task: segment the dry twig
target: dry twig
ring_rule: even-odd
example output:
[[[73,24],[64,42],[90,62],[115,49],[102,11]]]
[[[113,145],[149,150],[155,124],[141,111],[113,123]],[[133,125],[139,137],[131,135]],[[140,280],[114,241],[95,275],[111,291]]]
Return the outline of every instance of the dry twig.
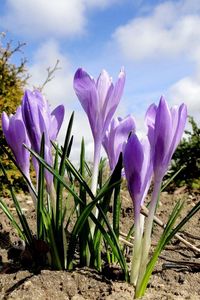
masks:
[[[198,253],[200,253],[200,249],[198,248],[194,245],[189,242],[181,236],[179,234],[175,234],[175,237],[186,246],[192,250]],[[165,224],[156,216],[154,216],[154,220],[156,224],[163,228],[165,227]],[[141,209],[141,213],[145,216],[147,217],[149,213],[149,210],[143,205]],[[120,240],[125,244],[129,246],[132,245],[131,243],[121,237],[120,236]],[[128,235],[120,231],[120,235],[124,237],[125,237]],[[131,236],[130,239],[134,240],[133,236],[132,238]]]

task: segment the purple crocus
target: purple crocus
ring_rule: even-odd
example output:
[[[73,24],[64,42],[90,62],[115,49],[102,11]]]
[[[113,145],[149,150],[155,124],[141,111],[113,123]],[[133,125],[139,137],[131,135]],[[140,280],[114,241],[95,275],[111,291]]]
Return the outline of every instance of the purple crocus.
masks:
[[[26,90],[22,102],[22,114],[23,118],[28,134],[31,144],[31,148],[38,153],[40,152],[41,139],[44,132],[45,142],[45,148],[44,153],[45,159],[48,164],[52,165],[53,158],[52,157],[52,149],[51,140],[55,140],[63,121],[64,115],[64,106],[60,105],[51,112],[49,104],[46,100],[38,90],[32,91]],[[45,175],[47,186],[48,191],[50,191],[53,180],[52,175],[46,170]],[[35,166],[36,173],[38,173],[38,164],[37,160],[33,157],[34,168]]]
[[[26,130],[22,117],[21,106],[19,106],[15,114],[13,115],[12,113],[9,117],[4,111],[2,114],[2,127],[6,140],[14,155],[17,163],[27,178],[30,179],[29,169],[30,167],[30,152],[22,145],[25,144],[29,147],[30,147],[30,143]]]
[[[96,81],[92,78],[91,78],[87,72],[80,68],[76,72],[74,78],[74,88],[77,96],[80,102],[88,117],[92,132],[94,140],[94,155],[93,172],[91,188],[92,192],[96,193],[97,182],[98,174],[98,167],[100,158],[100,154],[101,146],[104,136],[121,98],[123,92],[125,81],[125,75],[124,70],[120,71],[117,81],[114,86],[111,78],[105,70],[103,70]]]
[[[124,168],[130,194],[134,204],[135,219],[137,219],[140,212],[141,205],[143,205],[146,196],[149,188],[152,176],[152,165],[151,156],[150,145],[149,141],[147,137],[141,140],[139,140],[137,136],[134,132],[128,140],[127,144],[125,146],[123,155],[124,159]]]
[[[163,97],[161,97],[158,107],[154,104],[150,106],[146,114],[146,121],[148,128],[148,135],[149,139],[152,149],[152,155],[154,172],[156,180],[161,180],[166,172],[174,152],[181,139],[185,127],[187,116],[187,109],[185,104],[180,105],[179,107],[175,106],[170,109],[169,108],[167,103]]]
[[[167,103],[162,96],[158,106],[152,104],[147,111],[146,116],[146,123],[148,127],[148,137],[151,147],[151,159],[153,164],[154,178],[154,185],[151,199],[149,209],[149,213],[147,218],[142,246],[142,251],[143,253],[141,259],[138,279],[136,289],[136,294],[139,288],[140,290],[140,285],[144,277],[146,271],[146,267],[148,263],[148,257],[151,245],[151,235],[154,217],[162,181],[164,175],[168,167],[173,154],[180,140],[183,133],[187,117],[187,109],[184,103],[178,107],[169,108]]]
[[[124,119],[119,117],[112,120],[104,137],[103,142],[103,146],[108,156],[110,168],[112,170],[114,169],[116,165],[119,158],[120,152],[122,152],[123,148],[123,146],[127,140],[129,135],[131,132],[135,132],[135,122],[133,117],[129,115],[129,116],[125,117]]]
[[[120,71],[118,79],[115,85],[112,83],[112,79],[107,72],[103,70],[96,81],[85,71],[80,68],[76,72],[74,78],[74,88],[80,102],[88,117],[94,139],[95,141],[102,140],[108,127],[111,120],[116,109],[118,105],[123,92],[125,81],[125,74],[123,70]]]
[[[127,179],[129,192],[133,201],[134,207],[134,248],[132,262],[130,280],[132,284],[136,285],[137,280],[139,275],[139,271],[142,252],[142,239],[144,227],[144,216],[140,213],[141,207],[143,204],[149,188],[151,182],[152,174],[152,167],[150,143],[147,137],[140,141],[134,132],[130,137],[124,149],[124,166],[126,178]]]

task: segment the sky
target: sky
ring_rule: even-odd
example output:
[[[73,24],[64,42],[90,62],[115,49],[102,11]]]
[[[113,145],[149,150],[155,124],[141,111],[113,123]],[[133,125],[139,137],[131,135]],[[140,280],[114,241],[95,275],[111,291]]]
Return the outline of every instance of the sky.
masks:
[[[23,56],[27,58],[27,69],[31,76],[28,83],[28,88],[32,89],[36,86],[40,86],[46,78],[48,67],[53,67],[58,59],[60,69],[56,71],[54,79],[45,86],[44,93],[53,108],[59,104],[64,104],[66,112],[65,120],[59,138],[62,142],[70,115],[75,109],[75,118],[73,132],[75,138],[72,159],[77,159],[80,149],[80,142],[83,135],[85,139],[87,158],[92,160],[93,142],[87,119],[73,89],[73,77],[78,67],[83,67],[92,77],[97,78],[102,69],[106,69],[115,82],[121,67],[125,67],[126,79],[124,93],[115,116],[124,117],[130,113],[136,118],[137,130],[140,134],[145,134],[144,121],[145,112],[151,103],[158,103],[162,94],[170,105],[179,105],[183,102],[187,104],[189,114],[195,117],[198,124],[200,119],[200,0],[177,0],[170,1],[144,0],[2,0],[0,3],[0,32],[7,32],[7,38],[12,40],[14,45],[18,41],[27,43],[23,50]]]

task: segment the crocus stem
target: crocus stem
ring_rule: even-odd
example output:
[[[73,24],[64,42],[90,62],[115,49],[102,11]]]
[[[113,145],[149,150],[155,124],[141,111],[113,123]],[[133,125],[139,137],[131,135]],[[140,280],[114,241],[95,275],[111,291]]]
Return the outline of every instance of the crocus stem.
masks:
[[[99,142],[95,142],[94,145],[94,153],[93,168],[92,175],[91,190],[94,195],[96,195],[97,186],[98,180],[98,170],[100,158],[101,147],[101,143]]]
[[[138,278],[139,272],[140,263],[141,259],[141,251],[142,239],[144,224],[144,216],[141,214],[140,213],[136,215],[136,213],[135,212],[134,235],[134,241],[133,252],[131,268],[130,281],[130,283],[134,285],[135,287]]]
[[[27,174],[25,175],[28,182],[29,182],[28,187],[29,192],[31,196],[35,209],[36,209],[37,203],[37,197],[35,193],[34,194],[35,188],[36,187],[34,187],[29,174],[27,176]]]
[[[37,202],[37,198],[32,189],[30,189],[32,188],[28,186],[28,189],[31,196],[32,200],[34,204],[35,210],[36,208]]]
[[[155,181],[151,200],[149,208],[149,214],[146,220],[144,235],[142,246],[142,255],[139,273],[139,275],[136,287],[136,294],[137,292],[137,291],[140,287],[140,285],[143,279],[144,275],[146,271],[146,267],[148,262],[148,257],[151,245],[151,236],[153,224],[154,216],[157,204],[158,198],[159,192],[160,194],[161,182],[162,182],[160,179],[159,181]]]
[[[91,190],[95,197],[96,195],[96,193],[98,181],[98,173],[100,157],[101,148],[101,144],[98,140],[98,142],[94,142],[94,152],[93,169],[92,175]],[[90,228],[92,236],[94,235],[95,224],[90,220]],[[95,207],[93,211],[94,214],[97,218],[98,214],[98,209]]]

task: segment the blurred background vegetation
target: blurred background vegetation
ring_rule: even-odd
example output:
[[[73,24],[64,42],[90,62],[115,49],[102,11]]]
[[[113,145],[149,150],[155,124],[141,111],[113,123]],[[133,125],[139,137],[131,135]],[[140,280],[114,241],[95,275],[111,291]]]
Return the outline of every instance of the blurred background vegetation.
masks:
[[[23,94],[29,75],[26,68],[26,60],[23,56],[22,50],[26,43],[18,43],[17,45],[13,45],[11,41],[7,41],[5,33],[0,33],[0,114],[4,111],[8,113],[8,114],[15,113],[17,107],[20,105]],[[171,183],[168,189],[174,189],[177,187],[185,186],[190,189],[200,189],[200,129],[195,120],[191,117],[189,117],[189,122],[191,126],[191,130],[185,131],[185,135],[173,156],[172,164],[165,178],[168,179],[184,166],[184,167]],[[7,158],[0,146],[0,156],[5,168],[7,171],[9,179],[14,184],[16,191],[22,189],[26,192],[26,187],[20,174],[16,168]],[[54,72],[58,69],[58,60],[52,69],[48,68],[47,71],[47,77],[42,85],[39,89],[42,90],[47,83],[53,79]],[[6,195],[7,191],[4,176],[0,172],[0,195]],[[0,145],[6,146],[6,142],[1,129],[1,117],[0,119]],[[20,56],[21,58],[19,64],[12,63],[14,58]]]
[[[23,56],[22,50],[26,43],[18,43],[17,45],[13,45],[11,41],[7,41],[6,34],[4,33],[0,33],[0,114],[4,111],[10,114],[15,113],[16,109],[20,104],[25,86],[29,77],[26,67],[26,60]],[[7,158],[0,146],[0,156],[4,166],[7,171],[8,176],[11,181],[15,186],[17,190],[21,188],[26,188],[20,174],[14,165]],[[0,172],[0,195],[5,195],[7,192],[4,176]],[[1,123],[1,117],[0,120],[0,145],[7,146],[3,135]],[[18,58],[19,54],[21,57],[19,64],[17,65],[12,62],[14,58]]]
[[[200,128],[195,121],[193,117],[189,116],[188,120],[191,126],[191,130],[185,130],[185,136],[182,140],[175,152],[172,159],[172,163],[169,171],[166,177],[168,179],[176,173],[182,168],[182,169],[176,176],[169,187],[169,188],[185,186],[190,189],[200,189]]]

